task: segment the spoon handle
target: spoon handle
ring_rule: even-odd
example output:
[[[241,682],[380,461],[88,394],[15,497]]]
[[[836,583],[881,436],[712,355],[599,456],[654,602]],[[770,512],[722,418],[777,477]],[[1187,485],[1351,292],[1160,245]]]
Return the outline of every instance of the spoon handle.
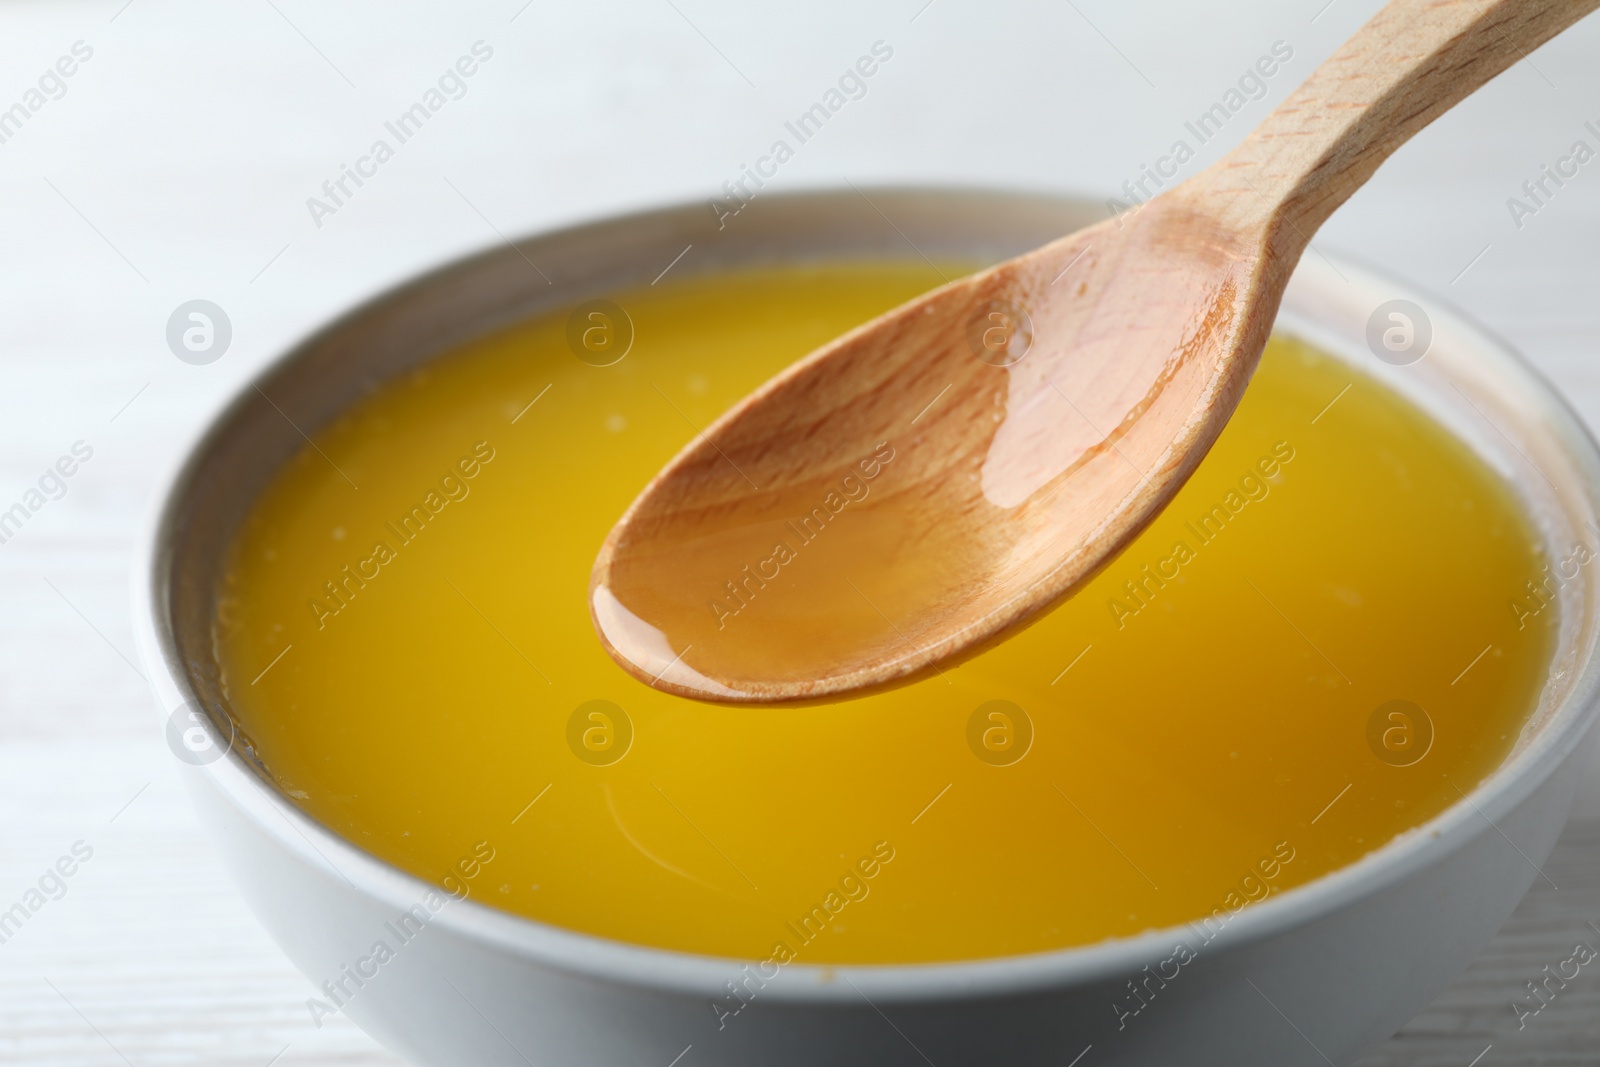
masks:
[[[1373,174],[1387,157],[1431,121],[1531,51],[1600,5],[1600,0],[1392,0],[1319,67],[1238,146],[1196,182],[1207,197],[1221,195],[1236,223],[1258,225],[1265,233],[1269,252],[1292,265],[1325,219]]]

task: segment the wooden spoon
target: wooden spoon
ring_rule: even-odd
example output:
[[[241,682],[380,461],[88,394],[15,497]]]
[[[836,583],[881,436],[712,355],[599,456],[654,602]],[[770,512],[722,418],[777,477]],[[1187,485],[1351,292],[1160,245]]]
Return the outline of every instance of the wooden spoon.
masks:
[[[907,680],[993,641],[1062,598],[1135,537],[1184,484],[1230,418],[1259,359],[1291,271],[1319,226],[1398,146],[1489,79],[1600,4],[1600,0],[1394,0],[1365,25],[1230,154],[1197,176],[1134,210],[920,297],[828,344],[763,385],[690,443],[643,491],[604,541],[591,577],[591,613],[602,643],[622,667],[657,688],[696,698],[729,702],[809,700]]]

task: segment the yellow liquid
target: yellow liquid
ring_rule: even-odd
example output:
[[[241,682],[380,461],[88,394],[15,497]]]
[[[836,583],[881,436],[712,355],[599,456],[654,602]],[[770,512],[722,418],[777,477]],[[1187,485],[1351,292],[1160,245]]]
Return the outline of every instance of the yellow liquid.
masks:
[[[753,960],[853,963],[951,960],[1051,950],[1223,914],[1341,867],[1444,810],[1505,758],[1534,706],[1553,644],[1555,613],[1507,610],[1543,563],[1535,535],[1506,486],[1455,438],[1379,384],[1293,340],[1274,339],[1234,420],[1170,509],[1083,590],[1016,636],[957,667],[904,688],[817,707],[739,707],[691,702],[636,682],[603,652],[587,614],[587,583],[597,546],[645,482],[694,432],[784,364],[939,281],[924,265],[853,264],[692,279],[617,296],[636,324],[633,349],[615,366],[590,367],[567,350],[564,314],[530,322],[473,344],[369,396],[284,467],[241,528],[219,599],[217,649],[232,711],[253,754],[303,810],[366,850],[416,875],[517,914],[617,940]]]

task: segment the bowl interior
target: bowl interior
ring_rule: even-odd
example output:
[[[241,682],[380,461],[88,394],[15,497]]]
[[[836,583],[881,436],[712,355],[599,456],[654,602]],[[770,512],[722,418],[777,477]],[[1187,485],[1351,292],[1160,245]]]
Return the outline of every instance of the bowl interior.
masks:
[[[178,473],[152,533],[150,587],[154,640],[178,697],[206,710],[222,735],[235,735],[213,653],[214,590],[233,536],[258,494],[303,442],[358,398],[465,341],[545,310],[648,281],[680,255],[675,272],[713,272],[768,262],[906,258],[994,261],[1022,252],[1103,218],[1103,208],[1082,199],[983,190],[850,190],[771,196],[722,224],[702,205],[672,208],[577,227],[490,249],[380,296],[315,334],[274,363],[213,422]],[[1600,455],[1579,420],[1509,348],[1452,310],[1356,265],[1311,257],[1302,263],[1286,295],[1278,325],[1403,393],[1452,429],[1514,486],[1539,530],[1554,569],[1581,543],[1600,553]],[[1582,565],[1553,584],[1561,609],[1557,654],[1535,713],[1505,765],[1472,796],[1490,818],[1579,737],[1591,714],[1600,605],[1594,566]],[[1376,884],[1428,847],[1429,825],[1349,867],[1251,910],[1250,923],[1272,923],[1289,899],[1322,900]],[[1404,367],[1381,362],[1366,341],[1373,310],[1391,299],[1411,299],[1424,309],[1433,338],[1424,358]],[[245,737],[239,737],[228,759],[276,790]],[[499,913],[482,920],[497,930],[539,927],[530,920]],[[350,847],[379,879],[398,875],[379,860]],[[1088,958],[1104,950],[1091,945],[1050,955]],[[303,818],[287,799],[274,795],[289,816]],[[469,902],[461,921],[489,908]],[[1426,605],[1419,605],[1418,626],[1427,626]]]
[[[1597,470],[1592,437],[1554,391],[1509,346],[1444,303],[1414,293],[1380,273],[1308,255],[1297,270],[1280,310],[1277,329],[1299,336],[1402,394],[1464,441],[1515,491],[1542,539],[1542,552],[1550,562],[1544,573],[1526,575],[1528,581],[1559,603],[1557,643],[1545,687],[1505,767],[1542,736],[1559,710],[1570,703],[1590,668],[1600,621],[1594,567],[1577,562],[1600,548],[1600,526],[1596,522]],[[1416,362],[1392,363],[1377,357],[1383,330],[1398,322],[1410,322],[1416,337],[1432,336]],[[1418,605],[1418,626],[1429,626],[1427,604]],[[1404,320],[1389,318],[1398,301],[1412,305],[1398,309]],[[1514,594],[1533,604],[1525,589]],[[1463,583],[1477,576],[1462,574]]]
[[[722,225],[705,206],[686,206],[585,225],[502,246],[445,267],[359,307],[307,339],[275,363],[220,416],[194,450],[166,503],[157,538],[154,585],[159,640],[195,707],[204,707],[225,737],[234,735],[212,647],[213,594],[233,535],[260,491],[304,442],[359,397],[470,339],[544,311],[649,282],[680,254],[674,275],[718,272],[759,263],[918,258],[989,262],[1008,258],[1100,219],[1103,213],[1088,201],[1040,195],[888,190],[864,196],[852,191],[774,197]],[[236,748],[261,771],[245,737]]]

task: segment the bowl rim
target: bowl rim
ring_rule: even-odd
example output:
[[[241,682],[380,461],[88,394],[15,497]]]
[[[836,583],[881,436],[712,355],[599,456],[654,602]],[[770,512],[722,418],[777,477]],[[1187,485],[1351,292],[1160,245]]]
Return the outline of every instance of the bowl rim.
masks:
[[[1234,951],[1321,919],[1395,885],[1489,833],[1577,750],[1596,717],[1600,664],[1593,638],[1580,649],[1583,670],[1537,735],[1446,810],[1347,865],[1236,911],[1217,939]],[[787,963],[760,988],[764,1001],[802,1004],[855,1003],[865,997],[893,1002],[998,997],[1139,974],[1140,967],[1171,952],[1176,940],[1194,940],[1192,922],[1082,945],[1012,956],[931,963],[851,964]],[[132,597],[135,636],[160,713],[197,699],[173,644],[164,588],[164,547],[188,484],[205,453],[229,428],[254,391],[294,361],[406,290],[437,281],[502,250],[494,241],[392,282],[302,334],[238,384],[188,438],[158,485],[136,539]],[[717,999],[757,961],[691,953],[613,940],[503,911],[468,897],[437,911],[429,925],[527,963],[604,982]],[[232,745],[224,757],[202,767],[179,763],[275,844],[322,874],[336,893],[341,880],[366,903],[402,911],[443,889],[366,852],[316,821],[266,784],[241,751]],[[1495,375],[1509,375],[1544,408],[1546,432],[1592,470],[1600,470],[1600,445],[1558,389],[1503,339],[1434,294],[1349,255],[1332,255],[1329,265],[1416,301],[1498,360]],[[875,201],[911,197],[1012,205],[1029,200],[1069,208],[1100,208],[1097,198],[1035,188],[936,184],[866,185]],[[700,201],[673,200],[623,213],[600,214],[518,236],[514,246],[531,247],[541,240],[570,239],[603,227],[644,225],[704,207]],[[861,189],[819,184],[761,196],[763,201],[824,208],[829,201]],[[1600,504],[1600,489],[1585,481],[1590,505]]]

